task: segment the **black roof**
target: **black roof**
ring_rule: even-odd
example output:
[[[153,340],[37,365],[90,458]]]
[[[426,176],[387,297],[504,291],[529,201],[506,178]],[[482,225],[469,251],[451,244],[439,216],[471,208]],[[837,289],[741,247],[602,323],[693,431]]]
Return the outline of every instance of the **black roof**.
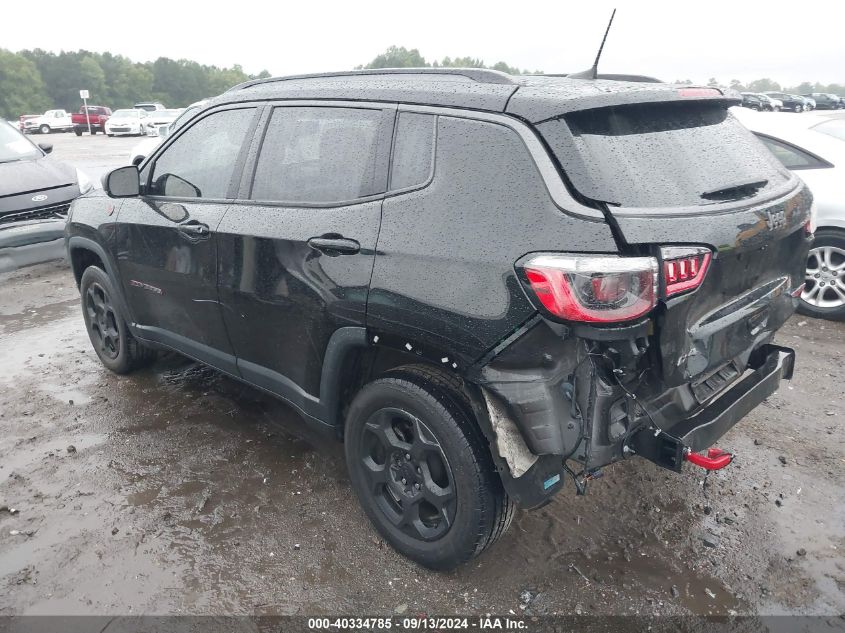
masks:
[[[225,103],[273,99],[378,101],[463,108],[511,114],[535,122],[558,116],[568,111],[638,102],[679,100],[683,98],[677,86],[661,83],[652,78],[632,75],[601,75],[596,79],[578,79],[560,75],[511,75],[493,70],[473,68],[405,68],[401,69],[378,69],[271,78],[248,81],[235,87],[209,102],[209,106]],[[695,97],[726,100],[725,96],[717,90],[713,94]]]

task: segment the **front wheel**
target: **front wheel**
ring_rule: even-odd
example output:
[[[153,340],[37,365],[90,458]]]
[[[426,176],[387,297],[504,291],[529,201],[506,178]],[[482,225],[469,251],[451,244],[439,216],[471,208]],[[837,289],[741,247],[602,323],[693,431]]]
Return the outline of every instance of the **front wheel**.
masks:
[[[805,286],[798,309],[803,314],[819,318],[838,320],[845,320],[845,232],[829,229],[822,229],[817,232],[809,254],[805,276]]]
[[[803,106],[799,104],[795,106],[794,111],[796,113],[801,113],[803,110]]]
[[[365,512],[380,533],[400,553],[428,568],[442,570],[452,569],[480,553],[494,542],[507,528],[513,515],[513,508],[495,471],[486,441],[458,395],[438,373],[423,371],[398,370],[365,386],[355,398],[348,413],[345,431],[345,453],[353,487]]]
[[[83,317],[88,335],[94,349],[103,365],[115,373],[124,374],[151,362],[155,357],[155,351],[145,347],[132,336],[116,301],[116,295],[111,280],[103,270],[95,266],[90,266],[83,272],[80,288]]]

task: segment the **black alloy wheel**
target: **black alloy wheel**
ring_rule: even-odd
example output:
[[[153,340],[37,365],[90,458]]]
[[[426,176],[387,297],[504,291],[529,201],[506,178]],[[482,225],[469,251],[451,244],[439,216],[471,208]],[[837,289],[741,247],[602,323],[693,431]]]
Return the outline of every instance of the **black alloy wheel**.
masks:
[[[471,405],[459,379],[437,368],[417,365],[408,365],[388,371],[366,385],[356,394],[347,411],[344,430],[345,452],[352,485],[366,514],[380,534],[400,553],[428,568],[442,570],[452,569],[478,555],[493,544],[507,529],[514,515],[514,504],[507,496],[493,462],[489,446],[474,417]]]
[[[156,352],[133,337],[121,312],[119,298],[110,277],[98,266],[90,266],[84,270],[80,282],[81,306],[86,329],[93,348],[103,365],[115,373],[124,374],[152,362],[156,356]]]
[[[95,281],[87,287],[84,299],[90,338],[99,355],[114,360],[119,356],[123,343],[116,312],[109,294],[104,287]]]
[[[396,408],[383,408],[372,414],[364,426],[359,454],[374,502],[393,525],[412,538],[427,541],[438,539],[448,531],[454,520],[456,507],[455,483],[453,474],[440,443],[430,429],[420,420],[406,411]]]

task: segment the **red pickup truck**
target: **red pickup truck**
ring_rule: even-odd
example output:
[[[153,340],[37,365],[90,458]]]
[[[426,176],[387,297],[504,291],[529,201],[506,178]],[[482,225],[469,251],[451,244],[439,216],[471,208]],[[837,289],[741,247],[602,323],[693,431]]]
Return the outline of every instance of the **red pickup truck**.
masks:
[[[81,136],[83,132],[88,130],[88,124],[90,118],[90,129],[92,135],[104,131],[104,125],[112,113],[111,109],[103,106],[87,106],[87,115],[86,112],[86,106],[81,106],[79,112],[71,115],[74,131],[77,136]]]

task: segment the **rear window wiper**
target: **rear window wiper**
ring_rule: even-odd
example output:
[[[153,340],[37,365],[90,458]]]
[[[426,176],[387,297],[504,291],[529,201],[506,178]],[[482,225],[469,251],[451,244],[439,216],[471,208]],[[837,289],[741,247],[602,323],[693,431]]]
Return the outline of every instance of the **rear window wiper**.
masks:
[[[700,196],[702,199],[723,201],[734,200],[752,196],[758,191],[767,185],[769,181],[767,179],[757,180],[758,181],[745,182],[723,186],[719,188],[704,192]]]

